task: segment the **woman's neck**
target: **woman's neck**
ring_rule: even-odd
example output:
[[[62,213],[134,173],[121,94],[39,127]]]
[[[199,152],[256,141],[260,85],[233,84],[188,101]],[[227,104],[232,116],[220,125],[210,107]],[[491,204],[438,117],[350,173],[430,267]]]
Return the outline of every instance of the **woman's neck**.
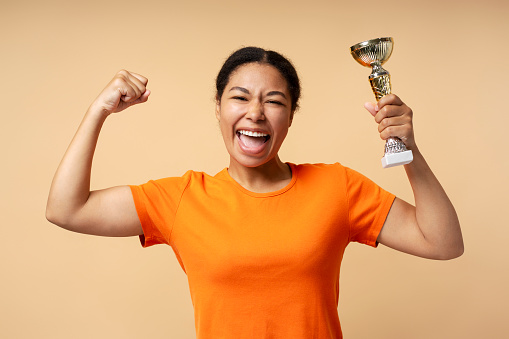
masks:
[[[230,158],[230,165],[228,169],[229,175],[244,188],[255,193],[264,193],[276,191],[285,187],[291,182],[292,176],[290,167],[285,163],[282,162],[277,155],[274,159],[260,166],[254,167],[246,167],[239,163],[234,159]]]

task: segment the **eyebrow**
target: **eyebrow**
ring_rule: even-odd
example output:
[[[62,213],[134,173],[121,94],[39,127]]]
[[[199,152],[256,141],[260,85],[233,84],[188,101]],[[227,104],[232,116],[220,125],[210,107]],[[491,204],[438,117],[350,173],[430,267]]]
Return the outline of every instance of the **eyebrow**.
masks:
[[[245,88],[237,86],[233,86],[229,91],[238,90],[244,93],[249,94],[250,94],[249,90],[248,90]],[[271,91],[267,93],[267,96],[278,95],[280,95],[286,99],[286,95],[282,92],[278,91]]]
[[[232,87],[229,91],[238,90],[247,94],[251,93],[248,91],[250,90],[248,90],[245,88],[237,86]]]
[[[280,95],[286,99],[286,97],[284,93],[279,91],[269,91],[271,92],[267,93],[267,96],[276,95]]]

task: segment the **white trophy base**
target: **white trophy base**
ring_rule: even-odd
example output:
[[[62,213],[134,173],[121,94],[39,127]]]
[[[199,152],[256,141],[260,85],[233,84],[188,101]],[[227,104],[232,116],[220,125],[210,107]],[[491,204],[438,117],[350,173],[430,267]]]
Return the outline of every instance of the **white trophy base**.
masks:
[[[413,155],[411,150],[407,150],[402,152],[396,153],[385,154],[383,158],[381,159],[383,168],[387,168],[396,166],[403,165],[410,163],[413,159]]]

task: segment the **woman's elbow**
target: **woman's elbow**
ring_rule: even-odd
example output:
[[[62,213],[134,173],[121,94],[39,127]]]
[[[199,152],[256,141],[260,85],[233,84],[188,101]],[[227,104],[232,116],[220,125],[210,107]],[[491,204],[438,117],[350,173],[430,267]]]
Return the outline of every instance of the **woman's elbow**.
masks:
[[[47,220],[48,221],[54,224],[59,226],[62,224],[61,217],[56,213],[54,209],[53,210],[49,204],[46,207],[45,216]]]
[[[452,231],[445,235],[444,236],[445,239],[439,243],[437,250],[440,260],[449,260],[457,258],[463,255],[464,251],[464,243],[462,234],[459,222],[456,217],[455,222],[451,224],[448,228]]]
[[[50,203],[48,203],[46,207],[45,216],[48,221],[58,226],[63,228],[68,229],[69,220],[70,220],[69,216],[61,210],[62,209],[57,208]]]
[[[450,260],[455,259],[463,255],[464,251],[464,245],[462,241],[461,242],[461,243],[454,246],[449,246],[448,248],[441,251],[436,254],[435,259],[440,260]]]
[[[462,241],[461,244],[456,247],[454,255],[449,259],[454,259],[459,257],[463,255],[464,251],[464,245]]]

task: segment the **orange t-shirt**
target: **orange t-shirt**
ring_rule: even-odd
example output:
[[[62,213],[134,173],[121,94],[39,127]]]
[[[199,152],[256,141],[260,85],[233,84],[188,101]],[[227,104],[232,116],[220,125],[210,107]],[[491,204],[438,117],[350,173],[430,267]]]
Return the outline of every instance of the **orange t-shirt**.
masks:
[[[150,181],[143,185],[130,187],[144,234],[140,238],[144,247],[164,243],[172,247],[181,266],[187,275],[194,309],[197,338],[257,338],[342,338],[341,329],[337,310],[339,294],[339,280],[340,266],[345,248],[349,242],[354,241],[374,246],[395,197],[362,175],[339,164],[290,164],[293,179],[285,188],[271,193],[254,193],[245,189],[232,179],[226,168],[213,177],[201,172],[188,171],[184,176]]]

